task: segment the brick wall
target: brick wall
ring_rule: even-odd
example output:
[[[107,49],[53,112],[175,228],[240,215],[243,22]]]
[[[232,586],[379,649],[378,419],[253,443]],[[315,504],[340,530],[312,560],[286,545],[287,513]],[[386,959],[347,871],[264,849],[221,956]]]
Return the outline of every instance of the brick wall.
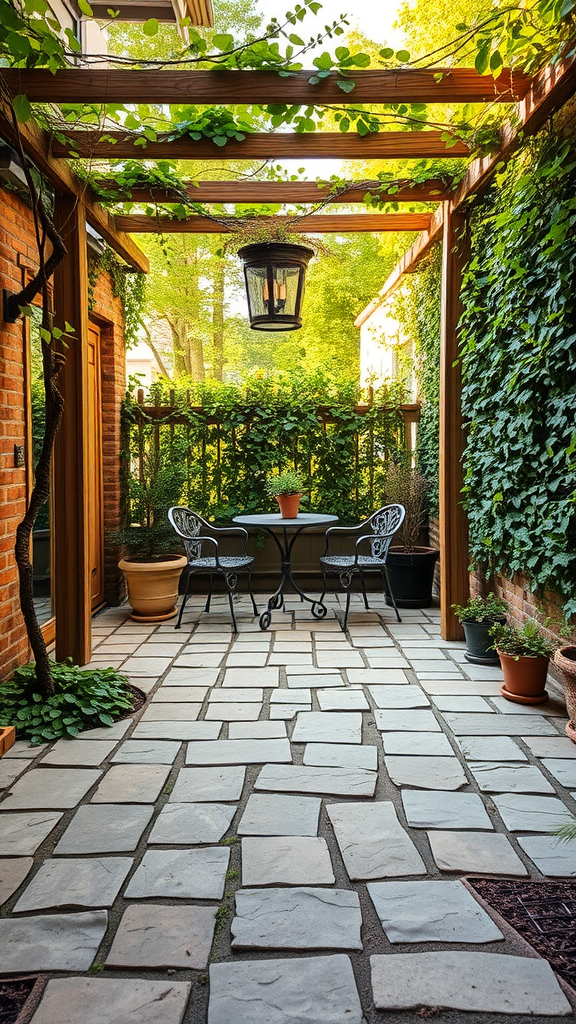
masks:
[[[26,357],[25,330],[22,320],[8,325],[0,316],[0,680],[9,677],[14,668],[29,659],[29,648],[18,601],[18,578],[14,555],[15,531],[25,512],[27,486],[27,469],[14,467],[14,444],[26,445]],[[112,282],[108,274],[103,274],[96,283],[94,316],[102,331],[102,361],[105,529],[117,526],[120,506],[118,465],[120,405],[125,388],[124,349],[121,302],[113,294]],[[37,254],[30,211],[24,201],[0,186],[0,289],[19,291],[28,275],[37,269]],[[106,594],[118,598],[117,572],[114,564],[107,585]]]

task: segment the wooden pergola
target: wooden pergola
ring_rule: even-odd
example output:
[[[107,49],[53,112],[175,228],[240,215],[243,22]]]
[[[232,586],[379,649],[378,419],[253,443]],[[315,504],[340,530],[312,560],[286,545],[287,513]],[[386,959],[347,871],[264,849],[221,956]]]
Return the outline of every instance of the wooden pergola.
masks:
[[[463,68],[354,72],[355,90],[346,97],[331,78],[310,86],[311,71],[281,79],[272,72],[208,71],[129,71],[78,69],[57,71],[1,69],[2,76],[13,94],[25,93],[32,102],[121,102],[224,104],[289,102],[297,104],[434,102],[439,103],[515,103],[515,116],[502,131],[500,147],[490,156],[473,160],[455,192],[438,181],[412,186],[405,182],[388,191],[378,180],[334,197],[334,203],[354,204],[372,191],[398,202],[435,203],[433,211],[418,214],[318,213],[307,218],[306,231],[417,231],[421,232],[388,279],[376,300],[363,312],[357,324],[386,298],[406,274],[412,272],[433,244],[443,241],[440,390],[440,489],[441,629],[444,640],[460,639],[460,627],[451,610],[452,603],[464,604],[469,594],[467,524],[461,503],[463,436],[457,326],[461,315],[460,292],[462,275],[469,249],[467,208],[471,200],[487,188],[497,168],[529,134],[535,133],[576,90],[576,63],[572,59],[546,68],[534,78],[505,69],[497,79]],[[148,261],[129,236],[137,232],[222,230],[219,224],[197,215],[181,221],[137,214],[113,217],[74,173],[65,157],[209,159],[297,158],[384,159],[468,156],[464,143],[449,144],[441,133],[429,130],[404,132],[384,131],[363,137],[354,133],[296,133],[254,134],[221,150],[211,140],[161,139],[141,149],[129,133],[68,132],[69,144],[54,141],[31,121],[20,128],[25,151],[56,191],[55,218],[69,251],[54,280],[54,302],[59,325],[76,324],[78,343],[69,347],[62,383],[66,402],[66,426],[58,438],[55,464],[56,490],[65,497],[56,522],[55,555],[64,584],[56,589],[57,658],[72,656],[79,665],[90,659],[90,600],[87,564],[88,509],[83,487],[88,451],[85,422],[87,294],[86,223],[91,224],[132,268],[147,272]],[[266,204],[315,204],[330,198],[330,183],[217,181],[189,187],[190,197],[198,202]],[[136,202],[178,202],[169,192],[139,187],[130,196]],[[0,109],[0,135],[14,142],[8,114]]]

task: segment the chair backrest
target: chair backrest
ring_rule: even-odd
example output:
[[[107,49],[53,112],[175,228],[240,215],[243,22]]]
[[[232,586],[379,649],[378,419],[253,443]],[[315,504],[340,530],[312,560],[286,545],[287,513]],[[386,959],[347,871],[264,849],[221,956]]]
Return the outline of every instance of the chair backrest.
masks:
[[[209,528],[209,524],[200,516],[187,507],[176,506],[170,508],[168,512],[168,518],[172,526],[183,541],[188,560],[192,561],[201,557],[202,543],[200,536],[202,527]]]
[[[368,519],[373,537],[371,544],[372,557],[385,560],[393,537],[403,523],[405,516],[405,508],[400,504],[390,504],[379,509]]]

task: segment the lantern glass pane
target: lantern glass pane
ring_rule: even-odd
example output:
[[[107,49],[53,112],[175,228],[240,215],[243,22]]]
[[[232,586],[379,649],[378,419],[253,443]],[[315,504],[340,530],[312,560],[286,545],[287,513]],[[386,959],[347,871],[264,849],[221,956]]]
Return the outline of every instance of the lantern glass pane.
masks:
[[[267,278],[267,269],[264,265],[263,267],[250,267],[246,268],[246,276],[250,316],[252,318],[258,316],[268,315],[268,308],[267,297],[268,293]]]
[[[280,267],[276,266],[274,269],[274,313],[289,316],[294,316],[296,312],[296,307],[298,292],[298,284],[300,276],[300,268],[295,266],[285,267]]]

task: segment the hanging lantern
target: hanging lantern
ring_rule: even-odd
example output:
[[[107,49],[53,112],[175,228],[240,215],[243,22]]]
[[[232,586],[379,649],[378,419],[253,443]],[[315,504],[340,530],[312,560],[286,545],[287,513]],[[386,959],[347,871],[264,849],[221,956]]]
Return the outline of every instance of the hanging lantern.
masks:
[[[246,245],[237,253],[243,261],[251,329],[262,331],[290,331],[302,328],[301,309],[304,292],[306,267],[314,253],[312,249],[302,245],[273,242]]]

